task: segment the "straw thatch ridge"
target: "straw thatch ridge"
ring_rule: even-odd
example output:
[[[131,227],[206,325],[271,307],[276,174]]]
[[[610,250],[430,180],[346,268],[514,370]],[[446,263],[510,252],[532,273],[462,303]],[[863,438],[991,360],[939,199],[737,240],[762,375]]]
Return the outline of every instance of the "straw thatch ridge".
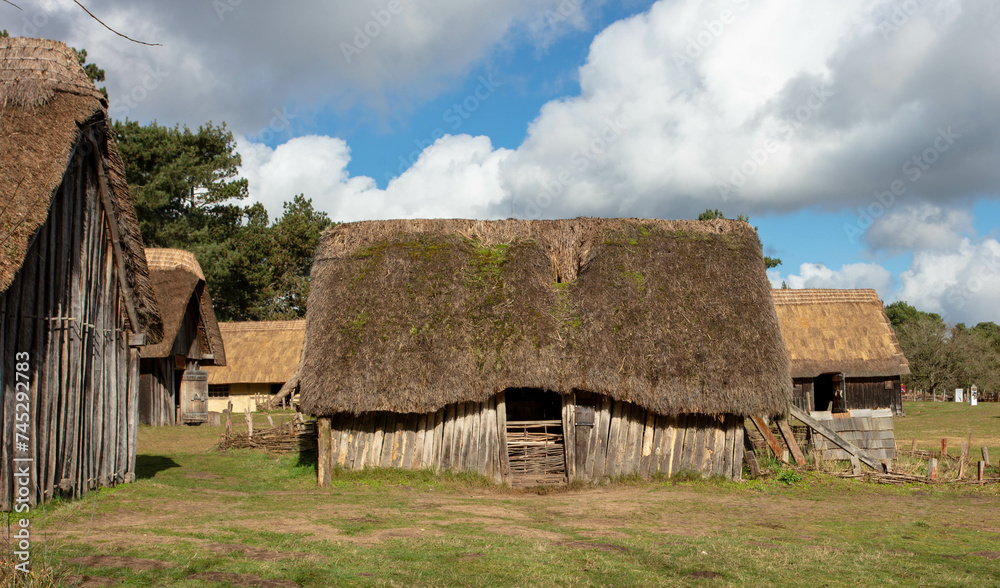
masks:
[[[773,291],[776,309],[790,361],[792,378],[812,378],[824,373],[842,372],[846,377],[868,377],[905,375],[911,371],[875,289],[841,290],[809,289],[804,290],[782,289]]]
[[[220,329],[227,355],[227,365],[223,367],[207,367],[209,385],[226,384],[283,384],[290,379],[298,367],[305,334],[305,320],[286,321],[232,322],[219,324]]]
[[[162,313],[164,329],[164,337],[160,343],[143,347],[140,351],[143,358],[169,357],[175,340],[182,327],[191,302],[194,297],[203,327],[202,350],[213,355],[213,359],[202,361],[204,365],[226,366],[225,347],[201,267],[193,253],[181,250],[150,248],[146,250],[151,280]]]
[[[146,332],[148,342],[161,340],[162,330],[158,308],[149,280],[138,222],[124,175],[124,166],[110,133],[104,98],[87,77],[73,52],[62,43],[46,40],[3,37],[0,41],[0,232],[3,248],[0,254],[0,291],[7,290],[24,261],[24,257],[36,231],[47,219],[52,196],[72,167],[90,159],[95,147],[81,140],[85,129],[96,129],[103,141],[97,146],[110,184],[112,215],[117,222],[117,229],[124,258],[125,280],[135,297],[134,303],[139,324],[131,327],[137,332]]]
[[[759,238],[748,224],[736,221],[682,221],[583,218],[551,221],[394,220],[341,224],[324,232],[313,269],[303,361],[297,376],[303,410],[318,415],[380,411],[427,413],[458,401],[483,401],[508,387],[532,387],[567,393],[577,389],[609,395],[664,415],[687,413],[751,415],[783,413],[791,399],[788,364],[767,282]]]

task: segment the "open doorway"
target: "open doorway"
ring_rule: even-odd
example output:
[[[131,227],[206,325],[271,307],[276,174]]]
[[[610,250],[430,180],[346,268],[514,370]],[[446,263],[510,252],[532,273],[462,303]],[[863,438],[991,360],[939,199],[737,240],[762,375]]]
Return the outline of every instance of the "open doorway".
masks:
[[[815,402],[814,406],[817,411],[829,411],[837,413],[846,411],[845,399],[842,388],[843,378],[839,373],[831,373],[827,374],[821,374],[814,379],[814,398]]]
[[[534,388],[513,388],[505,391],[507,447],[512,486],[529,486],[551,484],[561,484],[566,482],[565,450],[562,420],[562,399],[558,394]]]

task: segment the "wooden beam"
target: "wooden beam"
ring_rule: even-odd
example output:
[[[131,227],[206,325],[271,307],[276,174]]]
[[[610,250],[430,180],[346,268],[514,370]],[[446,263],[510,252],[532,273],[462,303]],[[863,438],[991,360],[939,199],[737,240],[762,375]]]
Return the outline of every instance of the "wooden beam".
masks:
[[[884,472],[882,465],[866,451],[848,442],[835,432],[796,407],[790,406],[791,415],[810,427],[818,433],[832,442],[850,454],[855,456],[862,462],[880,472]]]
[[[794,437],[793,432],[786,419],[780,419],[777,423],[780,432],[795,461],[798,466],[804,466],[806,463],[805,459]]]
[[[776,458],[782,458],[782,449],[779,443],[761,416],[752,416],[750,419],[762,436],[763,436]]]

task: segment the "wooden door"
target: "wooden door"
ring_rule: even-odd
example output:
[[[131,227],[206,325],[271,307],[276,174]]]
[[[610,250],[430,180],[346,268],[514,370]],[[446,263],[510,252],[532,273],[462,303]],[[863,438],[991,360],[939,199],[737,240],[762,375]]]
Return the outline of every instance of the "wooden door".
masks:
[[[184,424],[200,424],[208,421],[208,391],[207,372],[203,370],[185,370],[182,377],[180,391],[180,397],[181,419]]]

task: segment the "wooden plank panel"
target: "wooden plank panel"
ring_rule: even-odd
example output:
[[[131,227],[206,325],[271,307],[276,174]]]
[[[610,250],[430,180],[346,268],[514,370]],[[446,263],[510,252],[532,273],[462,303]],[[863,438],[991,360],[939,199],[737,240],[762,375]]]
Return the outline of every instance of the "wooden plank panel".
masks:
[[[464,451],[464,446],[466,419],[466,402],[458,402],[456,406],[455,427],[454,425],[450,470],[454,472],[462,469],[464,465],[462,459]]]
[[[678,415],[678,428],[675,437],[672,451],[673,455],[672,457],[670,475],[673,476],[677,474],[687,467],[684,462],[684,449],[687,444],[687,438],[691,434],[691,425],[694,417],[686,414]]]
[[[574,393],[562,395],[562,416],[564,443],[565,469],[568,482],[572,482],[575,478],[576,464],[576,437],[575,414],[576,401]]]
[[[745,448],[745,438],[744,440],[745,431],[742,418],[737,417],[735,423],[735,435],[733,445],[732,472],[732,479],[739,481],[742,477],[743,459]]]
[[[721,459],[722,467],[720,474],[730,479],[733,466],[732,462],[733,458],[733,452],[735,437],[736,423],[737,419],[732,415],[726,415],[725,424],[724,422],[725,430],[723,454]]]
[[[344,414],[340,426],[340,437],[336,464],[341,467],[345,466],[348,451],[353,435],[353,426],[355,419],[353,415],[348,414]]]
[[[431,438],[431,447],[432,461],[431,465],[436,472],[440,471],[442,459],[444,442],[444,425],[445,417],[447,413],[446,408],[443,407],[434,413],[434,429]]]
[[[643,478],[648,479],[655,473],[658,454],[655,453],[659,439],[665,431],[665,417],[648,410],[643,432],[642,454],[640,458],[639,473]]]
[[[497,396],[497,430],[499,446],[500,466],[500,475],[503,481],[509,484],[510,480],[510,473],[509,456],[507,448],[506,421],[505,392],[501,391]]]
[[[610,400],[608,396],[600,395],[595,398],[595,423],[591,434],[592,438],[588,450],[587,480],[595,482],[599,481],[604,476],[604,466],[606,458],[607,441],[610,424]]]
[[[405,414],[397,414],[395,421],[395,431],[390,459],[390,467],[400,467],[402,462],[403,452],[405,448],[407,419],[409,415]]]
[[[406,469],[413,469],[413,461],[416,450],[416,442],[418,434],[418,427],[420,416],[418,413],[408,413],[403,434],[403,445],[400,452],[401,456],[399,467]]]
[[[442,448],[439,469],[440,471],[451,470],[455,432],[458,403],[447,404],[443,422]]]
[[[609,431],[607,456],[604,469],[605,476],[612,477],[618,477],[621,473],[621,462],[618,458],[620,444],[619,441],[622,424],[622,412],[626,404],[613,399],[611,411],[611,422]]]
[[[494,465],[495,447],[493,440],[496,431],[495,412],[495,399],[491,397],[483,403],[483,413],[480,430],[480,448],[479,473],[484,476],[489,477],[493,477],[494,471]]]
[[[434,416],[426,414],[420,414],[417,421],[416,428],[416,435],[413,448],[412,458],[404,467],[411,469],[417,469],[424,467],[423,460],[423,454],[427,432],[427,428],[428,416],[432,420]]]
[[[633,408],[630,415],[629,434],[628,444],[627,444],[624,470],[626,474],[631,475],[639,472],[643,442],[643,438],[645,431],[645,425],[647,418],[647,411],[638,405],[633,403]]]
[[[723,415],[714,419],[714,423],[716,428],[716,441],[712,456],[712,465],[710,469],[711,474],[717,476],[728,476],[726,466],[731,457],[731,452],[727,458],[726,449],[727,433],[730,431],[728,415]]]
[[[662,474],[669,477],[672,463],[672,454],[674,440],[677,430],[677,416],[665,416],[663,419],[663,430],[658,436],[654,453],[656,458],[655,463],[651,467],[651,474]]]
[[[390,412],[386,412],[385,417],[384,434],[381,453],[378,463],[379,467],[391,467],[393,447],[396,443],[395,437],[397,414]]]
[[[479,438],[478,431],[481,421],[481,403],[475,402],[468,402],[466,405],[466,425],[463,446],[463,451],[462,470],[477,471],[478,467],[478,442]]]
[[[317,439],[318,451],[318,461],[317,465],[318,473],[318,485],[321,487],[329,487],[331,482],[331,477],[330,473],[332,465],[331,442],[331,419],[328,417],[320,417],[318,420]]]
[[[694,472],[701,474],[705,456],[705,447],[707,443],[707,434],[709,428],[706,415],[699,415],[695,416],[696,424],[696,434],[690,448],[690,458],[685,460],[685,464],[689,464],[690,469]],[[685,450],[685,456],[689,455],[687,447]]]

